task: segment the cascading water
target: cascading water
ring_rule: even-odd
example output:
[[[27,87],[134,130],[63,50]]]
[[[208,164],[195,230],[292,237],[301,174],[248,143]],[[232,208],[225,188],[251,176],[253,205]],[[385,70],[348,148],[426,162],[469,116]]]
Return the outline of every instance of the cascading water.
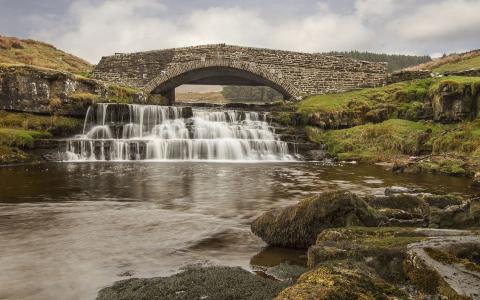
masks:
[[[285,161],[294,160],[293,156],[289,153],[288,144],[280,140],[278,136],[267,122],[264,113],[229,110],[223,111],[214,111],[193,109],[185,107],[126,104],[97,104],[88,109],[85,120],[83,134],[68,140],[64,159],[68,161],[104,161],[155,160],[203,160],[236,161]]]

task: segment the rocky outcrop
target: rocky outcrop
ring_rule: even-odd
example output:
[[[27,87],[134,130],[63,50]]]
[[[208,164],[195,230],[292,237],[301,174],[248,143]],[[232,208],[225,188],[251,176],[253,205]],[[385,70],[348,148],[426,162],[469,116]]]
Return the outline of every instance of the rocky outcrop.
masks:
[[[454,81],[445,81],[435,90],[433,92],[432,104],[433,112],[433,120],[438,122],[447,123],[456,122],[475,117],[478,109],[477,104],[480,100],[479,88],[471,85],[465,85],[459,84]]]
[[[266,213],[262,215],[253,222],[251,226],[252,232],[271,245],[295,248],[306,248],[315,242],[316,236],[323,230],[327,228],[346,226],[378,226],[382,220],[382,216],[373,209],[363,200],[355,194],[348,192],[327,192],[307,199],[300,202],[296,205],[287,207],[280,210],[272,211]]]
[[[405,298],[406,294],[385,281],[380,277],[370,268],[362,263],[346,260],[341,260],[323,263],[314,269],[300,276],[296,284],[284,290],[275,298],[276,300],[319,299],[331,300],[336,299],[378,299]]]
[[[113,101],[128,102],[135,102],[144,103],[147,99],[142,93],[129,89],[116,86],[111,86],[100,81],[82,77],[66,72],[30,66],[16,65],[0,65],[0,109],[45,114],[55,113],[65,115],[83,117],[89,105],[95,102],[109,102]]]
[[[278,210],[269,211],[263,214],[254,221],[251,226],[252,232],[261,238],[270,245],[297,248],[306,248],[313,244],[317,235],[326,229],[345,226],[390,227],[419,227],[442,228],[464,228],[480,225],[480,201],[478,197],[466,200],[458,196],[450,195],[436,195],[420,193],[413,193],[412,191],[396,192],[387,189],[386,195],[366,196],[360,196],[347,192],[336,191],[323,193],[304,200],[295,205]]]
[[[107,287],[99,291],[97,300],[141,300],[152,299],[179,300],[183,299],[187,300],[196,299],[237,299],[242,300],[273,299],[287,284],[282,282],[265,279],[255,275],[238,267],[192,267],[182,272],[169,277],[144,278],[146,279],[134,278],[115,282],[111,287]]]

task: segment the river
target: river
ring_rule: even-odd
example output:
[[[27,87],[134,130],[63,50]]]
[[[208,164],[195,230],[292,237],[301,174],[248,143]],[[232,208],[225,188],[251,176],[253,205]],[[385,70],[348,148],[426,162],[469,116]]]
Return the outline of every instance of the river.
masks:
[[[309,194],[339,188],[368,194],[383,193],[385,188],[394,185],[417,189],[427,192],[468,194],[468,179],[428,175],[393,174],[377,166],[355,165],[323,166],[317,163],[291,162],[273,163],[151,162],[83,162],[79,163],[57,163],[4,167],[0,169],[0,299],[93,299],[99,289],[119,280],[134,277],[152,277],[172,274],[189,264],[217,264],[239,266],[252,270],[287,260],[302,264],[305,260],[304,253],[279,249],[265,249],[266,245],[250,233],[249,224],[257,216],[270,209],[292,204]]]

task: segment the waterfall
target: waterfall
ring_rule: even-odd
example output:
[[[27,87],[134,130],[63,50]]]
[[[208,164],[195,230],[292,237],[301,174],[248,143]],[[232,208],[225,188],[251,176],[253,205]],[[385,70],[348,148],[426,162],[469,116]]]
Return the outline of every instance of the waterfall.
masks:
[[[295,159],[289,152],[289,145],[281,140],[274,130],[267,122],[265,113],[230,110],[213,110],[166,106],[127,104],[107,104],[103,103],[90,107],[85,118],[83,133],[67,140],[66,151],[64,155],[64,160],[71,161],[87,161],[176,160],[249,161],[290,161]]]

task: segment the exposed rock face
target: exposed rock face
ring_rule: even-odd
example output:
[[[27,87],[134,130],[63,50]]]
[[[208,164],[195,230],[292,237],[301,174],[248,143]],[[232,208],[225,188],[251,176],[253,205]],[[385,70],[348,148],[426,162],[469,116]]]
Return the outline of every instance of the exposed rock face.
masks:
[[[314,269],[300,276],[296,284],[284,290],[275,298],[276,300],[299,299],[323,299],[327,300],[340,299],[389,299],[393,297],[406,297],[405,294],[380,278],[374,271],[362,263],[345,260],[339,260],[325,263],[318,266]]]
[[[477,115],[477,103],[479,96],[478,91],[469,85],[460,86],[454,82],[444,82],[433,94],[432,104],[433,112],[433,120],[435,121],[447,123],[457,122]]]
[[[169,277],[161,277],[142,279],[134,278],[116,282],[110,287],[105,288],[100,291],[97,296],[97,300],[140,300],[161,299],[170,300],[213,299],[250,299],[254,300],[261,299],[273,299],[287,284],[282,282],[265,279],[244,270],[238,267],[206,267],[200,268],[196,268],[190,268],[183,272]]]
[[[307,199],[300,202],[296,205],[287,207],[280,210],[268,212],[262,215],[253,222],[251,226],[252,232],[271,245],[295,248],[306,248],[315,242],[317,234],[326,228],[348,226],[376,226],[381,223],[382,217],[363,200],[353,193],[345,192],[328,192]]]
[[[108,85],[100,81],[76,76],[70,73],[30,66],[0,66],[0,109],[44,114],[48,114],[54,112],[65,115],[76,116],[84,116],[89,105],[96,101],[109,102],[109,98],[112,90]],[[144,95],[139,93],[131,96],[130,102],[137,102],[141,103],[146,101]]]

